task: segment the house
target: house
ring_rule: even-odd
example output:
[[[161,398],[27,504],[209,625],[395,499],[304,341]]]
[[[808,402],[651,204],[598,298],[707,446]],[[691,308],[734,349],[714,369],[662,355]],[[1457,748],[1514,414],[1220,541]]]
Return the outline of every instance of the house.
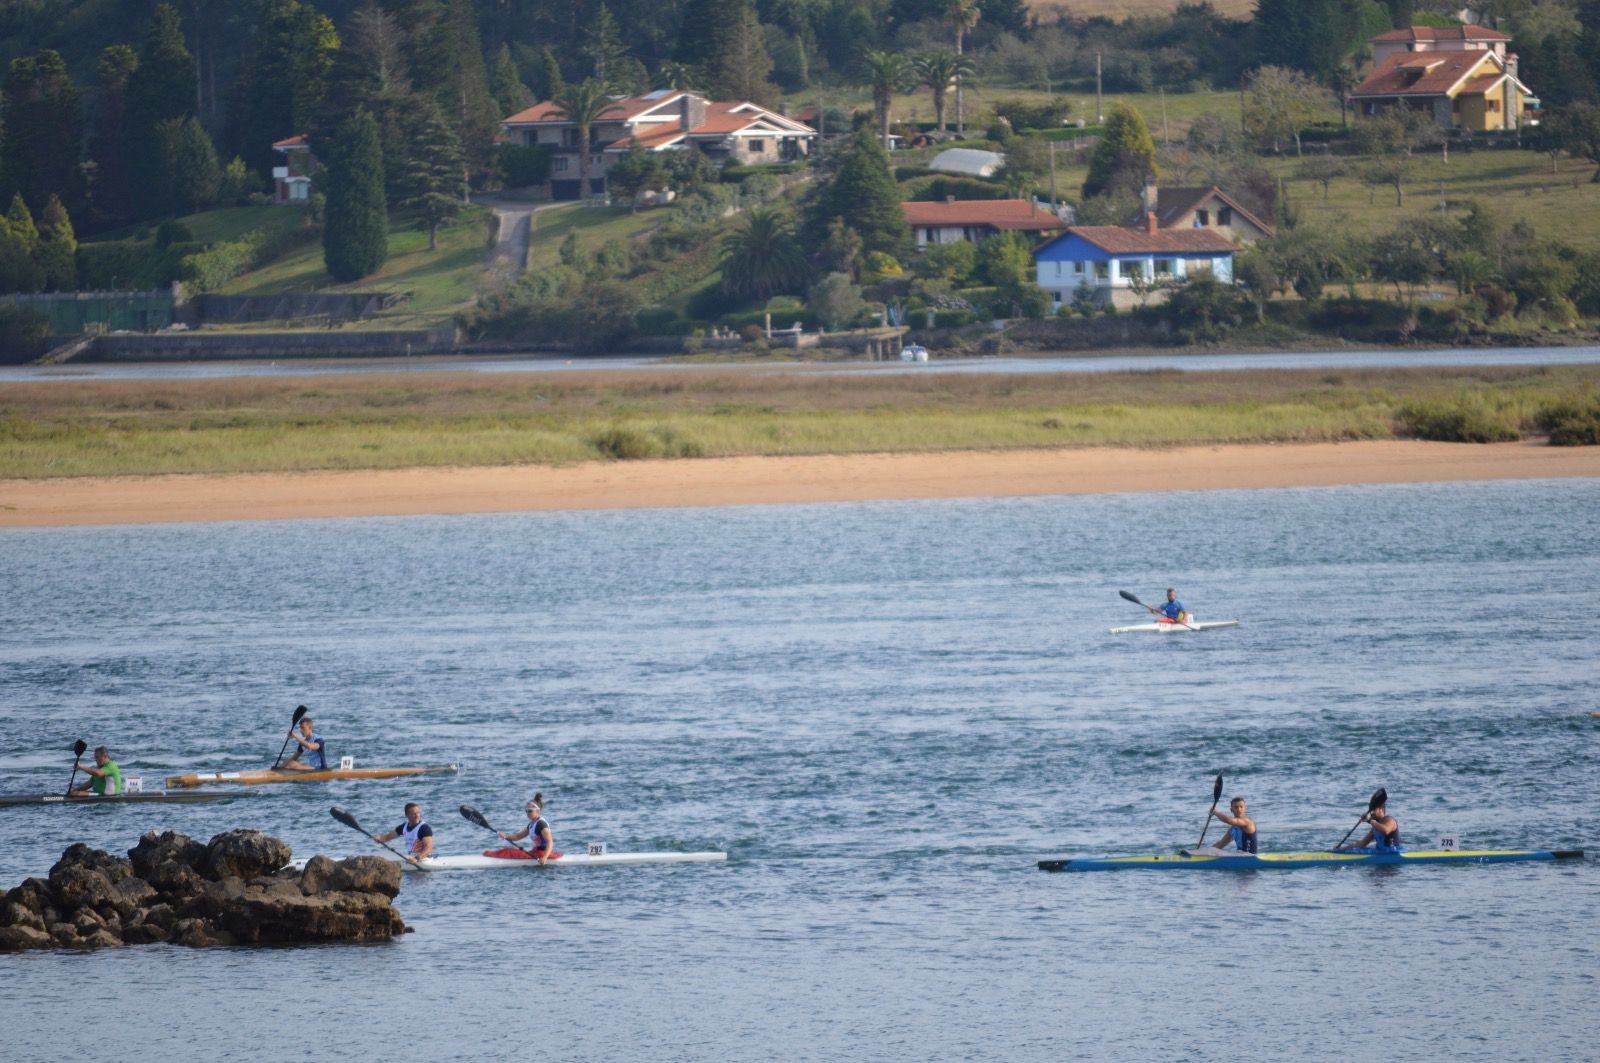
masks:
[[[807,125],[752,103],[713,101],[690,91],[664,90],[614,99],[591,126],[590,195],[605,192],[605,172],[635,144],[648,151],[695,150],[703,153],[717,163],[765,164],[790,161],[804,156],[817,133]],[[510,144],[545,147],[552,152],[550,190],[553,199],[580,199],[577,123],[566,118],[559,105],[547,100],[510,116],[502,122],[503,139]]]
[[[1033,250],[1037,284],[1048,292],[1057,306],[1074,302],[1082,296],[1095,303],[1129,308],[1144,301],[1135,290],[1135,282],[1176,285],[1205,272],[1226,283],[1233,283],[1233,240],[1214,228],[1161,228],[1154,214],[1147,214],[1143,227],[1085,226],[1070,228]],[[1166,294],[1158,289],[1151,297],[1161,300]]]
[[[1126,227],[1138,227],[1149,214],[1154,214],[1160,229],[1208,229],[1216,231],[1235,241],[1252,244],[1262,239],[1270,239],[1276,234],[1274,229],[1217,186],[1195,187],[1160,187],[1153,180],[1147,181],[1141,197],[1141,207],[1123,222]]]
[[[944,201],[915,201],[901,203],[906,219],[912,229],[916,247],[920,250],[930,245],[954,243],[964,241],[976,243],[999,232],[1012,231],[1021,232],[1036,238],[1065,229],[1067,224],[1049,210],[1028,200],[958,200],[948,196]]]
[[[274,185],[274,204],[309,204],[312,189],[312,176],[317,167],[317,161],[311,151],[307,136],[303,134],[273,142],[273,149],[285,155],[285,165],[274,167],[272,173]]]
[[[1517,76],[1517,56],[1506,49],[1511,36],[1479,25],[1440,28],[1418,27],[1391,31],[1373,38],[1375,70],[1351,91],[1349,98],[1361,115],[1374,116],[1391,107],[1402,106],[1428,113],[1441,129],[1480,132],[1516,129],[1522,124],[1525,111],[1537,109],[1539,102]]]

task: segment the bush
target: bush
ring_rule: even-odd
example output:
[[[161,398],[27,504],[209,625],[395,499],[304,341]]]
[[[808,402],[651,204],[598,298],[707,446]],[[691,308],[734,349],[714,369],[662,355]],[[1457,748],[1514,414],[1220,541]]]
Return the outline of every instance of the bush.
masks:
[[[1583,398],[1556,402],[1543,407],[1536,416],[1535,423],[1540,430],[1548,434],[1551,446],[1589,446],[1600,445],[1600,394],[1592,394]]]
[[[1252,313],[1248,299],[1233,287],[1221,283],[1209,274],[1201,274],[1173,292],[1162,311],[1171,322],[1180,341],[1187,343],[1215,342],[1243,324]]]
[[[1014,134],[1012,128],[1006,122],[996,122],[987,127],[984,135],[987,140],[1003,144],[1011,139]]]
[[[1061,127],[1071,110],[1070,101],[1064,97],[1057,96],[1045,101],[1033,103],[1018,99],[999,100],[994,106],[994,113],[1008,122],[1013,130],[1047,130]]]
[[[499,152],[498,165],[504,184],[509,187],[525,187],[543,184],[549,178],[551,159],[548,149],[536,146],[502,145]]]
[[[728,164],[721,169],[718,179],[723,183],[739,185],[752,177],[767,175],[778,175],[794,173],[804,169],[806,164],[803,160],[794,162],[759,165],[748,165],[735,162]]]
[[[49,318],[31,309],[25,307],[0,305],[0,363],[10,363],[15,364],[29,361],[45,352],[52,332],[52,326]]]
[[[666,450],[658,436],[633,428],[614,427],[598,433],[590,438],[590,442],[603,456],[616,460],[641,460],[663,457]]]
[[[1412,435],[1425,440],[1479,443],[1516,441],[1521,433],[1503,412],[1491,408],[1482,397],[1465,395],[1452,399],[1419,400],[1405,404],[1397,412],[1397,418],[1403,428]]]
[[[940,202],[952,197],[958,200],[995,200],[1009,198],[1010,192],[1002,185],[992,181],[976,178],[955,176],[931,176],[923,173],[902,185],[902,195],[907,201]]]
[[[156,232],[156,247],[164,251],[174,243],[181,242],[194,242],[193,232],[184,224],[175,220],[168,220],[161,223]]]

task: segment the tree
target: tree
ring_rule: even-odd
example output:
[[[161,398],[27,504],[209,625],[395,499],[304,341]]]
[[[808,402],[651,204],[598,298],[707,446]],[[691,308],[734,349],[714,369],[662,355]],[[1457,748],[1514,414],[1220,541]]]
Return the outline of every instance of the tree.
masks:
[[[627,58],[627,49],[623,46],[616,20],[607,5],[600,3],[582,50],[585,57],[589,60],[593,78],[610,87],[620,73],[623,60]]]
[[[1349,175],[1350,169],[1348,162],[1344,157],[1328,154],[1314,154],[1299,165],[1295,175],[1322,185],[1325,203],[1329,197],[1331,181]]]
[[[222,170],[217,196],[219,203],[238,206],[247,205],[248,197],[259,188],[260,181],[240,156],[235,156]]]
[[[408,166],[404,183],[404,197],[398,206],[414,212],[429,232],[429,251],[437,250],[437,232],[440,226],[458,217],[462,207],[462,153],[454,134],[436,104],[428,101],[415,111],[408,130]]]
[[[537,67],[538,75],[535,89],[538,100],[555,100],[564,93],[566,86],[559,63],[550,47],[546,45],[540,51]]]
[[[657,82],[658,87],[677,91],[692,90],[704,82],[704,74],[692,64],[671,60],[662,63],[658,71]]]
[[[948,92],[959,78],[972,75],[976,70],[970,59],[951,52],[936,51],[915,58],[912,62],[913,69],[921,84],[930,89],[935,110],[937,129],[941,132],[946,130],[945,111]]]
[[[864,253],[862,240],[859,234],[847,226],[842,218],[834,217],[828,225],[825,237],[817,253],[818,260],[825,271],[845,274],[852,280],[859,278]]]
[[[47,291],[68,291],[76,289],[78,284],[76,260],[77,240],[67,211],[59,195],[51,194],[41,215],[38,227],[39,242],[35,258],[40,270],[43,289]]]
[[[127,45],[112,45],[102,52],[97,65],[97,105],[88,149],[94,166],[93,205],[105,219],[120,220],[132,216],[133,211],[130,181],[127,117],[127,88],[129,80],[138,65],[137,53]]]
[[[207,208],[216,201],[221,179],[221,171],[215,149],[209,136],[194,115],[185,118],[169,120],[157,127],[157,136],[161,147],[162,181],[160,187],[165,193],[165,212],[172,215],[188,214]]]
[[[1358,124],[1356,142],[1370,160],[1365,175],[1368,184],[1392,186],[1396,193],[1396,206],[1403,206],[1403,188],[1415,147],[1438,137],[1438,130],[1427,115],[1404,107],[1392,107]]]
[[[760,104],[769,103],[776,91],[769,78],[774,65],[765,45],[765,32],[753,8],[745,4],[723,49],[716,79],[716,88],[720,95],[732,100],[746,100]]]
[[[464,157],[464,180],[467,167],[473,172],[486,173],[492,168],[495,141],[499,133],[499,113],[488,87],[488,80],[472,0],[448,0],[447,14],[442,24],[446,45],[448,76],[436,94],[442,109],[454,126]]]
[[[19,193],[33,206],[42,208],[50,196],[59,194],[75,198],[79,184],[79,161],[82,133],[82,119],[78,95],[61,55],[46,49],[33,56],[12,60],[0,97],[0,127],[5,135],[0,140],[0,195]]]
[[[634,140],[625,155],[607,171],[607,189],[614,195],[634,202],[639,193],[659,188],[666,178],[666,165],[661,155],[643,148]]]
[[[14,194],[7,214],[0,218],[0,292],[36,292],[44,285],[44,274],[38,262],[40,236],[28,207],[20,194]]]
[[[1293,68],[1325,80],[1364,38],[1366,29],[1379,30],[1377,23],[1369,25],[1363,0],[1258,0],[1253,22],[1259,55],[1266,64]],[[1389,29],[1388,15],[1379,11],[1377,18]]]
[[[261,11],[253,50],[245,57],[237,87],[232,147],[264,176],[276,162],[272,142],[306,132],[323,103],[339,43],[332,21],[308,4],[293,0],[267,0]]]
[[[736,298],[764,300],[778,293],[803,291],[809,272],[805,258],[787,216],[769,208],[756,208],[747,214],[741,227],[723,239],[721,251],[721,284],[725,293]]]
[[[866,307],[859,291],[848,274],[835,272],[826,274],[813,285],[807,299],[808,308],[825,327],[836,329],[853,325],[865,311]]]
[[[1282,67],[1267,66],[1259,69],[1251,79],[1244,104],[1244,122],[1247,129],[1257,139],[1271,142],[1275,152],[1280,151],[1282,139],[1292,137],[1295,143],[1297,156],[1301,155],[1301,131],[1313,120],[1318,108],[1324,101],[1325,92],[1305,75],[1295,70]]]
[[[1082,190],[1085,198],[1113,191],[1136,191],[1142,189],[1147,179],[1159,176],[1153,141],[1142,116],[1130,105],[1118,102],[1110,108],[1100,143],[1096,145]]]
[[[709,71],[720,71],[722,67],[723,47],[733,36],[742,18],[748,0],[690,0],[684,7],[682,24],[673,58],[682,63],[692,64]]]
[[[376,121],[365,109],[359,109],[340,126],[325,163],[327,200],[323,240],[325,265],[330,275],[339,282],[353,281],[377,271],[387,258],[387,207],[384,189],[382,152]]]
[[[554,101],[565,119],[577,124],[580,199],[590,193],[589,175],[591,134],[593,123],[612,103],[604,85],[591,78],[577,84],[566,86],[562,94]]]
[[[1340,104],[1341,127],[1345,129],[1349,127],[1348,109],[1349,95],[1361,80],[1354,66],[1348,62],[1344,62],[1329,75],[1328,86]]]
[[[170,5],[163,3],[156,8],[140,53],[138,66],[129,76],[127,86],[127,124],[132,188],[158,189],[165,169],[164,146],[158,131],[163,123],[196,115],[196,76],[194,59],[185,45],[177,13]],[[145,217],[150,213],[135,210]]]
[[[977,25],[982,13],[978,0],[944,0],[944,19],[954,31],[955,53],[959,56],[964,55],[964,43],[966,36]],[[956,79],[956,111],[957,133],[965,133],[963,80],[959,75]]]
[[[886,152],[890,147],[890,117],[893,94],[907,90],[911,82],[912,72],[910,62],[899,52],[884,50],[873,50],[863,53],[861,83],[871,91],[876,121],[883,148]]]
[[[502,44],[490,70],[491,89],[503,119],[528,107],[533,101],[532,95],[521,81],[508,44]]]
[[[1577,103],[1569,106],[1556,117],[1556,137],[1566,151],[1575,157],[1600,165],[1600,105],[1589,103]],[[1591,180],[1600,183],[1600,168],[1597,168]]]
[[[862,127],[852,135],[837,171],[819,190],[813,202],[808,227],[810,246],[820,247],[833,220],[838,219],[861,238],[864,253],[882,251],[901,259],[910,254],[911,233],[901,206],[899,189],[891,173],[887,154],[869,129]]]

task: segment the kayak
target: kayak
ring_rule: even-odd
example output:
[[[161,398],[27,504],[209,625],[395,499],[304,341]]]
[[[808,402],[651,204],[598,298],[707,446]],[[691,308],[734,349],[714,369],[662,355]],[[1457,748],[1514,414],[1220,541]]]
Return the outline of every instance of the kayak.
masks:
[[[547,860],[546,868],[615,866],[646,864],[720,862],[728,859],[725,852],[708,851],[704,852],[631,852],[562,854]],[[540,869],[538,862],[527,855],[510,856],[511,850],[488,850],[480,855],[441,856],[424,859],[422,869],[436,871],[510,869]],[[400,864],[404,871],[419,871],[412,863],[387,859]]]
[[[1202,622],[1191,620],[1184,624],[1173,622],[1155,622],[1110,628],[1109,632],[1114,634],[1143,632],[1156,633],[1186,633],[1239,626],[1239,620]]]
[[[189,804],[251,796],[250,792],[199,793],[195,792],[134,791],[120,794],[108,795],[23,794],[19,795],[0,795],[0,807],[8,807],[30,805],[111,805],[145,803]]]
[[[438,766],[391,768],[346,768],[309,771],[255,770],[177,775],[165,777],[165,786],[189,788],[207,785],[234,784],[247,785],[281,783],[304,783],[343,780],[378,779],[438,773],[452,773],[460,771],[458,763]]]
[[[1221,855],[1184,855],[1180,854],[1040,860],[1038,868],[1045,871],[1186,870],[1209,870],[1236,871],[1351,866],[1403,866],[1415,864],[1480,864],[1584,859],[1582,850],[1531,851],[1525,850],[1425,850],[1390,852],[1373,852],[1369,850],[1350,850]]]

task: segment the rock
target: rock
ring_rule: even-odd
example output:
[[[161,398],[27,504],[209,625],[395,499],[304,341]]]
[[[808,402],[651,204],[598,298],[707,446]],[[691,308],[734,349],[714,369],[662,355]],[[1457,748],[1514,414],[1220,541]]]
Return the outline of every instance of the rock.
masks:
[[[199,892],[205,881],[193,868],[186,864],[175,860],[168,860],[147,870],[141,877],[154,889],[172,898],[181,899],[189,897]]]
[[[172,940],[179,944],[194,947],[205,947],[219,943],[205,920],[197,918],[187,918],[179,921],[173,929]]]
[[[157,891],[141,878],[131,877],[115,884],[114,890],[118,898],[118,911],[125,919],[131,912],[151,902],[156,896]],[[122,910],[125,903],[130,911]]]
[[[115,902],[116,896],[112,883],[103,872],[76,864],[63,866],[59,864],[52,871],[50,880],[61,908],[66,911]]]
[[[171,905],[162,903],[154,905],[142,911],[141,925],[157,927],[167,932],[169,937],[178,920],[177,913]]]
[[[229,929],[243,926],[251,928],[251,940],[264,944],[328,941],[386,941],[404,931],[404,922],[381,893],[330,892],[296,898],[247,898],[244,911],[228,920]]]
[[[74,867],[100,872],[111,884],[134,874],[131,862],[78,842],[68,848],[57,863],[50,870],[49,879],[53,887],[56,883],[58,874]]]
[[[0,953],[20,951],[31,949],[48,948],[54,943],[52,937],[42,929],[29,926],[13,925],[0,928]]]
[[[300,887],[294,879],[275,876],[263,876],[251,880],[246,886],[246,896],[251,899],[277,898],[288,899],[296,899],[303,895]]]
[[[318,854],[307,861],[301,873],[298,887],[303,895],[312,896],[338,888],[337,883],[340,873],[337,863],[328,857]]]
[[[129,945],[159,943],[169,941],[171,937],[171,932],[157,925],[146,922],[134,926],[125,928],[122,935],[124,943]]]
[[[40,913],[13,900],[8,900],[0,904],[0,927],[18,926],[43,932],[46,925]]]
[[[61,947],[74,947],[80,942],[75,926],[65,923],[57,923],[50,926],[48,932],[50,937]]]
[[[83,941],[83,947],[94,949],[98,948],[119,947],[123,945],[123,941],[107,929],[101,929],[85,937]]]
[[[105,921],[92,909],[85,908],[78,912],[72,923],[79,936],[85,937],[105,927]]]
[[[225,913],[239,907],[245,896],[245,884],[241,878],[229,875],[218,882],[205,883],[201,891],[184,906],[184,914],[213,920]]]
[[[402,873],[398,864],[389,860],[375,856],[365,855],[344,859],[337,864],[343,873],[342,890],[380,893],[391,899],[397,896],[401,886]]]
[[[24,882],[8,891],[5,896],[7,900],[42,915],[46,910],[53,906],[54,898],[52,889],[46,880],[37,878],[28,878]]]
[[[290,846],[277,839],[255,830],[233,830],[214,836],[207,845],[205,864],[208,876],[218,880],[230,876],[247,879],[275,872],[289,863],[292,853]]]
[[[136,846],[127,852],[134,874],[156,885],[149,873],[164,864],[173,863],[185,866],[193,870],[203,865],[206,854],[206,847],[185,835],[170,831],[158,833],[152,831],[142,835]]]

